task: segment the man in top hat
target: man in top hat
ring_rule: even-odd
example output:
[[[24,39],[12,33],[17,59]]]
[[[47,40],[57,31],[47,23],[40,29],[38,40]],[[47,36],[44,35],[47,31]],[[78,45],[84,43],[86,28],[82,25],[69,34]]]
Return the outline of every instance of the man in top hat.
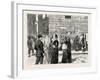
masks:
[[[35,44],[36,56],[36,60],[35,64],[40,64],[38,63],[43,64],[43,60],[44,56],[43,53],[44,55],[43,42],[41,41],[42,39],[42,35],[40,33],[38,36],[38,39]]]

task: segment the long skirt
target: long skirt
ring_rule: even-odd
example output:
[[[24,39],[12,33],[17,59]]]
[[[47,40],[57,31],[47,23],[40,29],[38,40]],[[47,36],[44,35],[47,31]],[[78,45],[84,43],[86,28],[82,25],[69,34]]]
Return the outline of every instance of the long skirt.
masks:
[[[51,55],[51,64],[57,64],[58,62],[58,49],[56,48],[54,48]]]
[[[71,52],[72,51],[69,51],[66,49],[63,50],[62,63],[72,63]]]

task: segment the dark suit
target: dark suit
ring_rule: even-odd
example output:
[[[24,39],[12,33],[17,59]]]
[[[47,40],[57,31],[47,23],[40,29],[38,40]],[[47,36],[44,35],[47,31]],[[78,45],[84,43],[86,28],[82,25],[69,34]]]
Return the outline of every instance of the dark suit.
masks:
[[[28,48],[28,53],[30,58],[31,51],[32,49],[32,53],[34,53],[33,44],[32,38],[31,40],[30,38],[27,42]]]
[[[36,56],[36,63],[34,64],[39,64],[40,61],[40,64],[43,64],[43,60],[44,54],[43,56],[44,51],[43,46],[43,42],[41,40],[37,40],[35,44]]]

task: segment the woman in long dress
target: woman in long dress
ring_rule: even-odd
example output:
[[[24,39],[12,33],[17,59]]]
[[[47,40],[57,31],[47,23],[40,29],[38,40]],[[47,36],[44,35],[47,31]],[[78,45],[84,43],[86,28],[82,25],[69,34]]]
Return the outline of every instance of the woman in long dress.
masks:
[[[58,62],[58,44],[59,46],[58,37],[56,33],[55,35],[55,40],[54,40],[52,45],[53,49],[52,47],[51,59],[51,64],[57,64]]]
[[[65,36],[65,41],[62,47],[63,51],[62,63],[72,63],[72,59],[71,56],[72,58],[71,53],[71,45],[70,38],[68,37],[66,38]]]

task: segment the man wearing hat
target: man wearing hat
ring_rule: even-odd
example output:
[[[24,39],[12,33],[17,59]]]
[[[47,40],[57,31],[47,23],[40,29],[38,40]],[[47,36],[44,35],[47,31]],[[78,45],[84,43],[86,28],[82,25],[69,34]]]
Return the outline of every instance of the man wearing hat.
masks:
[[[38,63],[43,64],[43,60],[44,56],[43,53],[44,55],[43,42],[40,40],[42,39],[42,35],[40,34],[38,34],[38,39],[35,44],[36,56],[36,60],[35,64],[40,64]]]

